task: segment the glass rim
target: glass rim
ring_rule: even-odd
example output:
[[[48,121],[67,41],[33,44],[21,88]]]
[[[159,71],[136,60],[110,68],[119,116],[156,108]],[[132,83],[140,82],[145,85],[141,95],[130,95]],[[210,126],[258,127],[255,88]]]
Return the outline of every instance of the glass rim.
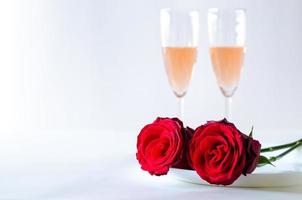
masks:
[[[213,7],[215,8],[210,8],[209,7],[208,12],[218,13],[219,12],[241,12],[246,13],[247,11],[247,9],[245,8],[237,8],[231,9],[225,8],[221,8]]]
[[[172,8],[168,7],[166,8],[162,8],[161,7],[160,12],[171,12],[186,13],[190,13],[195,12],[200,13],[200,10],[199,9],[187,8]]]

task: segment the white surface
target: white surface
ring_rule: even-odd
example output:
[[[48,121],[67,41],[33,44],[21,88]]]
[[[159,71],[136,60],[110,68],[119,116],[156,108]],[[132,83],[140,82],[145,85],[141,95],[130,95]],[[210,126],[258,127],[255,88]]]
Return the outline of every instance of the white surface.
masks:
[[[302,163],[290,162],[292,163],[288,163],[281,165],[277,163],[276,167],[270,166],[264,166],[260,168],[256,168],[254,172],[246,176],[241,175],[234,183],[227,187],[239,187],[254,188],[277,187],[282,187],[300,185],[302,186]],[[174,168],[170,170],[169,174],[175,177],[176,179],[190,183],[200,184],[205,185],[212,185],[204,180],[202,180],[196,172],[191,170],[177,169]],[[299,157],[294,159],[299,161]]]
[[[170,199],[195,199],[214,200],[229,199],[233,200],[242,199],[242,195],[246,199],[272,199],[277,200],[286,199],[297,200],[302,198],[302,186],[283,188],[249,189],[214,187],[191,184],[178,181],[168,176],[157,177],[149,175],[148,173],[141,170],[135,158],[135,133],[117,132],[93,132],[89,131],[73,132],[64,132],[49,132],[25,133],[10,134],[6,140],[0,140],[0,158],[1,162],[0,169],[0,199],[23,199],[40,200],[49,199],[53,200],[60,199],[70,199],[74,200],[81,199],[88,199],[92,200],[97,199],[107,200],[124,199],[161,199],[165,200]],[[102,135],[109,135],[106,140]]]

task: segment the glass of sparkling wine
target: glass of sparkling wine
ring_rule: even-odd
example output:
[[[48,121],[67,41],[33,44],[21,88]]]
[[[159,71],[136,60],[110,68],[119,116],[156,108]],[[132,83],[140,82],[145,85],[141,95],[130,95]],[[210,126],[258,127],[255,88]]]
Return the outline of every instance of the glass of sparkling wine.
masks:
[[[243,9],[223,9],[211,8],[208,12],[208,28],[209,34],[210,54],[213,68],[217,81],[219,87],[221,91],[225,98],[225,118],[231,121],[231,109],[232,97],[235,92],[237,88],[243,63],[245,51],[246,23],[246,11]]]
[[[168,78],[173,91],[179,102],[179,108],[178,117],[183,120],[183,99],[188,89],[197,57],[197,52],[199,33],[199,12],[195,10],[183,10],[161,9],[160,13],[161,35],[161,39],[164,62]]]

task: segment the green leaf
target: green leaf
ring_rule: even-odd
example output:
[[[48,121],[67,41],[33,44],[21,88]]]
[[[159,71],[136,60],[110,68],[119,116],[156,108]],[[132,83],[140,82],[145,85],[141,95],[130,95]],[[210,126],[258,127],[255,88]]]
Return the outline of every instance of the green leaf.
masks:
[[[261,167],[266,165],[269,164],[273,166],[274,166],[269,158],[268,158],[264,156],[260,155],[258,162],[258,163],[257,167]]]
[[[253,138],[253,126],[252,126],[249,136],[249,137]]]

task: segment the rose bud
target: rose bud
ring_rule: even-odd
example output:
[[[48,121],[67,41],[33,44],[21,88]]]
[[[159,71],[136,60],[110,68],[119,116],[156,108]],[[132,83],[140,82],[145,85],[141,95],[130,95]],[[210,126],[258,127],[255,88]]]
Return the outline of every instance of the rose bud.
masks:
[[[192,166],[201,178],[212,184],[230,185],[242,174],[251,173],[255,168],[257,164],[260,152],[260,148],[261,146],[259,142],[243,134],[231,122],[230,124],[226,119],[216,122],[212,121],[207,123],[197,128],[190,143],[190,161]]]
[[[186,158],[188,158],[184,155],[185,149],[186,129],[184,129],[183,124],[179,119],[175,118],[157,118],[154,122],[145,126],[140,132],[137,139],[137,150],[136,157],[141,166],[142,169],[149,172],[152,175],[163,175],[168,173],[169,168],[175,165],[177,167],[187,167]]]

